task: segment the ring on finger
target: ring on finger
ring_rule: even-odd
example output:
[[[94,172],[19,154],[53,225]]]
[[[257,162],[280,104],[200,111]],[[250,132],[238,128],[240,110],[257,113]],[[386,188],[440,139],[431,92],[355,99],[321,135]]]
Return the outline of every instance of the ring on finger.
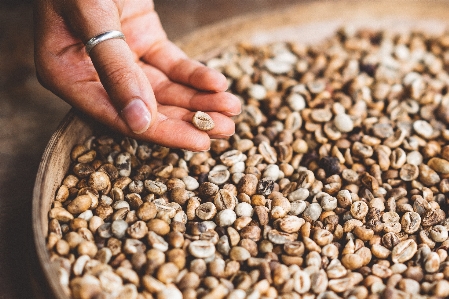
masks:
[[[100,34],[94,37],[93,37],[86,42],[85,47],[87,54],[89,55],[90,51],[97,45],[102,42],[111,39],[121,39],[125,40],[125,36],[121,31],[115,30],[111,30],[113,31],[108,31]]]

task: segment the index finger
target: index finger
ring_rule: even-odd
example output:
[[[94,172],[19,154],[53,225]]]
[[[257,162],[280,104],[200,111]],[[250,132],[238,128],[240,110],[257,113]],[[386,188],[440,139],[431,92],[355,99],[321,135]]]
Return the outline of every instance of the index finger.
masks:
[[[133,54],[126,42],[120,39],[108,39],[96,45],[92,48],[89,54],[102,83],[115,107],[125,122],[134,133],[139,134],[147,130],[150,125],[152,117],[156,115],[157,107],[152,89],[145,75],[136,62]],[[101,0],[94,1],[73,0],[64,2],[66,6],[62,9],[72,29],[77,32],[81,40],[85,43],[91,38],[112,30],[121,31],[120,16],[123,2],[119,1]]]

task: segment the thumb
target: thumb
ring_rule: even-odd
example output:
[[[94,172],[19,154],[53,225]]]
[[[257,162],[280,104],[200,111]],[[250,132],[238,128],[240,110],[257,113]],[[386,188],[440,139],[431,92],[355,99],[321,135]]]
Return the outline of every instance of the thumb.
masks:
[[[141,134],[148,129],[157,112],[156,100],[150,84],[142,69],[138,66],[130,49],[124,39],[109,39],[99,43],[92,48],[89,54],[103,86],[107,92],[112,103],[123,120],[134,133]],[[102,33],[114,30],[121,31],[120,17],[122,4],[109,0],[90,1],[86,0],[65,1],[64,14],[69,25],[81,39],[85,43]]]

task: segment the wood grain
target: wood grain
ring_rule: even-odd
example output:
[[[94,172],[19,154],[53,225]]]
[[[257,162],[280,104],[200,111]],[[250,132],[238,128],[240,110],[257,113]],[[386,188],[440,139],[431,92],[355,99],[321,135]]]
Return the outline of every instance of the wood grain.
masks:
[[[39,261],[43,271],[45,279],[55,298],[66,298],[66,297],[59,284],[57,277],[57,268],[51,263],[46,245],[46,237],[48,230],[48,214],[57,189],[68,170],[70,163],[70,152],[72,147],[76,144],[84,141],[87,137],[92,135],[94,124],[90,122],[72,110],[64,119],[50,140],[43,155],[39,168],[35,184],[33,195],[33,204],[32,211],[34,240]]]

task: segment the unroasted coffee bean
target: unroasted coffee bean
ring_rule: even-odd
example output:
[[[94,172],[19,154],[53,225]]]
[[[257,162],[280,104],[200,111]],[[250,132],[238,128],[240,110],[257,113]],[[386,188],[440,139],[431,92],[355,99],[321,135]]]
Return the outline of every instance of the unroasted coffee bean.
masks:
[[[337,157],[333,157],[328,156],[324,157],[320,160],[318,165],[325,170],[327,176],[332,176],[330,175],[338,174],[340,171],[340,165],[339,160]]]
[[[238,163],[243,161],[245,157],[241,151],[237,150],[231,150],[221,154],[219,158],[222,163],[223,164],[229,167],[231,167],[237,164]]]
[[[444,219],[445,215],[444,211],[440,209],[435,209],[437,210],[427,210],[423,216],[422,219],[422,226],[427,227],[440,223]]]
[[[411,239],[409,239],[401,242],[394,246],[392,250],[392,261],[396,263],[402,263],[409,260],[413,257],[417,250],[417,246],[416,242]]]
[[[67,211],[73,214],[79,214],[87,210],[91,207],[92,203],[92,199],[90,195],[81,195],[77,197],[72,201],[71,201],[67,207]]]
[[[203,182],[199,187],[199,194],[202,198],[207,199],[212,197],[219,191],[219,187],[217,185],[210,182]]]
[[[215,126],[215,124],[212,118],[206,113],[201,111],[197,111],[194,115],[192,119],[192,123],[195,127],[199,129],[199,130],[206,131],[212,130]]]
[[[212,256],[215,252],[215,248],[214,244],[207,240],[197,240],[199,241],[194,241],[190,243],[189,247],[189,251],[194,257],[199,258],[206,258]]]
[[[341,260],[342,264],[348,269],[351,270],[360,269],[363,265],[363,258],[356,254],[347,254],[343,256]]]
[[[432,227],[429,233],[429,234],[433,241],[438,242],[443,242],[447,240],[448,238],[448,230],[445,226],[441,225],[436,225]]]
[[[419,169],[417,165],[410,164],[406,164],[404,165],[403,165],[400,171],[400,178],[405,181],[411,181],[416,179],[417,178],[418,178],[419,173]]]
[[[272,192],[274,188],[275,182],[271,177],[265,177],[267,178],[262,178],[258,183],[257,189],[257,193],[262,195],[267,196]]]
[[[321,214],[322,210],[322,207],[317,203],[312,203],[304,210],[303,215],[303,216],[306,221],[311,221],[309,220],[315,221],[318,219]]]
[[[258,147],[259,152],[267,163],[272,164],[276,163],[277,161],[277,154],[274,148],[270,146],[270,144],[264,141],[260,143]]]
[[[214,218],[217,212],[217,208],[216,208],[214,203],[210,202],[206,202],[208,203],[201,204],[196,210],[196,215],[202,220],[209,220]]]
[[[245,174],[247,175],[243,176],[241,180],[239,181],[238,190],[240,193],[244,193],[250,196],[256,194],[258,186],[258,182],[259,182],[256,176],[252,174]]]
[[[421,217],[418,213],[414,212],[407,212],[402,216],[401,223],[403,231],[409,234],[411,234],[415,232],[420,228],[421,222]]]
[[[436,184],[440,182],[440,178],[436,171],[435,171],[425,164],[420,164],[419,167],[419,175],[418,177],[420,182],[426,186],[431,186]]]
[[[368,206],[365,202],[361,201],[355,201],[351,206],[351,207],[350,211],[352,216],[357,219],[362,219],[367,215],[368,211]]]
[[[353,230],[354,234],[363,241],[367,241],[371,240],[374,236],[374,232],[372,229],[366,228],[362,226],[356,226]]]
[[[354,126],[353,121],[349,115],[342,113],[338,114],[337,114],[334,119],[334,124],[335,126],[340,132],[345,133],[350,132],[353,130]]]
[[[154,218],[155,217],[157,213],[157,209],[155,204],[151,202],[144,202],[137,210],[137,217],[144,221],[147,221]]]
[[[317,294],[323,293],[328,287],[328,280],[327,275],[324,271],[323,269],[319,270],[321,271],[315,272],[311,275],[311,279],[312,291]]]
[[[300,294],[304,294],[308,292],[310,290],[311,286],[311,280],[309,275],[307,272],[298,269],[293,275],[293,286],[295,291]]]
[[[387,232],[382,238],[382,242],[385,247],[389,249],[391,249],[394,247],[400,242],[399,238],[396,234],[392,232]]]
[[[289,242],[286,242],[283,246],[284,251],[289,255],[294,256],[302,256],[305,250],[304,243],[300,241],[293,241]]]
[[[123,152],[119,154],[118,154],[116,158],[115,159],[115,165],[118,171],[120,176],[125,177],[129,177],[131,173],[131,154],[127,152]]]
[[[424,263],[424,269],[429,273],[434,273],[439,270],[440,266],[440,260],[439,255],[435,252],[430,252],[426,257]]]
[[[162,237],[158,235],[154,232],[153,231],[149,231],[147,235],[147,240],[148,242],[153,248],[158,250],[164,252],[168,250],[168,243]]]
[[[88,182],[89,186],[98,191],[106,191],[109,187],[110,189],[111,185],[109,177],[105,172],[98,171],[93,173],[89,176],[89,180]]]
[[[230,177],[230,173],[226,166],[222,165],[217,165],[209,172],[208,177],[209,182],[210,182],[217,185],[222,185],[227,182]]]
[[[249,252],[245,248],[238,246],[233,246],[229,254],[231,259],[237,261],[244,261],[250,258],[251,256]]]
[[[160,266],[156,274],[157,279],[162,282],[165,283],[169,283],[173,281],[175,279],[179,272],[179,268],[173,263],[169,262]]]
[[[219,212],[218,213],[216,217],[216,224],[221,227],[229,226],[233,225],[237,218],[236,214],[233,210],[229,209],[226,209]]]
[[[85,143],[76,145],[70,154],[71,169],[57,190],[49,212],[47,247],[52,261],[58,266],[58,278],[64,290],[74,298],[230,298],[384,298],[447,297],[449,283],[447,197],[449,193],[449,148],[447,74],[449,39],[446,32],[436,36],[420,31],[399,32],[343,29],[319,45],[305,45],[294,42],[280,42],[258,46],[246,42],[231,48],[205,63],[226,75],[229,87],[242,100],[242,112],[233,118],[236,133],[228,139],[211,139],[211,151],[196,152],[170,148],[116,135],[87,138]],[[192,119],[192,124],[201,130],[213,130],[213,115],[198,111]]]
[[[111,232],[116,238],[120,239],[124,237],[129,226],[127,222],[121,219],[111,222],[113,223],[104,228],[107,228],[107,230],[103,230],[101,225],[98,229],[98,234],[102,236],[104,239],[105,235],[105,234],[109,234],[109,228]]]
[[[268,232],[268,239],[275,244],[284,244],[290,241],[294,241],[295,240],[295,236],[296,235],[287,233],[276,231],[278,230],[270,230],[272,231]]]
[[[299,231],[301,227],[305,222],[305,220],[296,216],[291,215],[287,215],[278,222],[278,225],[281,230],[287,233],[294,233]]]
[[[160,196],[164,194],[167,190],[167,186],[161,182],[151,180],[147,180],[143,183],[145,184],[145,188],[150,192]]]
[[[147,223],[146,225],[149,231],[151,231],[161,236],[163,236],[167,235],[170,231],[170,226],[165,220],[159,219],[155,218],[157,219],[150,219]]]
[[[146,223],[142,221],[138,221],[133,224],[127,229],[127,234],[131,237],[135,239],[140,239],[144,237],[148,232],[148,229]]]
[[[235,208],[237,199],[235,197],[230,191],[225,189],[221,189],[214,197],[213,202],[217,210],[222,210],[229,209],[233,210]]]

